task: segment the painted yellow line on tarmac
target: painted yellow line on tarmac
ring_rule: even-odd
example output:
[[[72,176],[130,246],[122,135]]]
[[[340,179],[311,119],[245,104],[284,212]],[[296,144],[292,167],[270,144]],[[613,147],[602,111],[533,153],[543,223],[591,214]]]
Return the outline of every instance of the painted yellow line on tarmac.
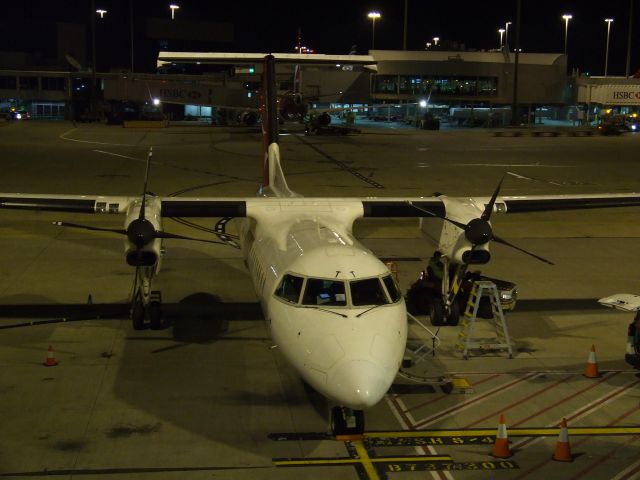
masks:
[[[374,464],[394,462],[418,462],[422,463],[435,462],[451,462],[453,458],[449,455],[435,455],[413,456],[401,457],[403,456],[383,457],[377,457],[373,458],[369,457],[363,444],[361,447],[365,453],[359,451],[358,446],[354,445],[360,458],[325,458],[303,459],[277,459],[273,460],[273,464],[277,466],[293,466],[316,465],[326,465],[345,464],[343,465],[365,464],[365,461],[370,463],[373,469]]]
[[[356,452],[367,475],[370,480],[379,480],[380,478],[376,469],[374,466],[362,441],[354,441],[352,443],[355,448]]]
[[[365,438],[410,438],[433,437],[460,437],[491,436],[496,434],[497,428],[490,429],[443,430],[400,431],[392,432],[367,432]],[[569,427],[567,432],[571,435],[601,435],[605,436],[612,435],[636,435],[640,434],[640,427]],[[541,436],[558,435],[560,427],[544,427],[542,428],[508,428],[508,432],[509,436]]]

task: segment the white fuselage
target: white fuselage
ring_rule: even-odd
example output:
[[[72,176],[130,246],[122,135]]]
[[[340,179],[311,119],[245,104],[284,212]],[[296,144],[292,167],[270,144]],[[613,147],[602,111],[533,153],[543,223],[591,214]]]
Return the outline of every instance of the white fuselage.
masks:
[[[392,300],[389,291],[398,287],[382,288],[387,297],[388,302],[374,306],[357,297],[356,286],[362,278],[375,285],[378,278],[383,286],[389,283],[389,270],[374,254],[355,240],[348,229],[328,226],[326,222],[300,212],[293,213],[272,211],[269,221],[246,218],[240,233],[244,256],[273,338],[288,361],[311,386],[338,405],[359,409],[372,406],[381,400],[393,382],[401,363],[406,345],[407,325],[405,304],[401,295]],[[344,285],[344,294],[337,295],[341,304],[321,305],[309,300],[306,289],[313,283],[326,285],[333,284]],[[284,277],[304,280],[299,298],[284,299],[275,292],[281,288]]]

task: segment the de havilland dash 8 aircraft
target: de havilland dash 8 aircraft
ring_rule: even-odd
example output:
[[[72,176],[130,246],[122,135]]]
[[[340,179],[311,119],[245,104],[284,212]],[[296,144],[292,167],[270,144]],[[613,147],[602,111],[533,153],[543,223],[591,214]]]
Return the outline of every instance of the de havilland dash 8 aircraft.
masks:
[[[363,410],[379,402],[393,383],[402,361],[407,340],[407,317],[403,296],[385,264],[355,238],[352,232],[353,222],[359,218],[384,217],[417,217],[436,222],[429,230],[441,253],[460,268],[490,261],[489,244],[492,240],[508,244],[491,231],[490,214],[640,205],[640,194],[588,194],[584,195],[501,197],[497,188],[491,197],[460,198],[443,196],[395,198],[320,198],[300,197],[289,188],[280,165],[274,55],[264,55],[263,92],[261,111],[264,147],[263,184],[255,198],[183,198],[156,196],[147,192],[146,183],[141,196],[116,196],[0,193],[0,208],[95,214],[124,214],[123,229],[108,229],[54,221],[61,226],[100,230],[125,235],[125,255],[127,263],[135,268],[135,287],[131,300],[131,316],[134,328],[141,329],[148,320],[156,327],[160,319],[160,303],[152,288],[152,282],[159,269],[164,239],[188,238],[163,231],[162,220],[166,217],[241,217],[240,240],[242,251],[273,339],[286,359],[305,381],[327,398],[332,406],[331,419],[333,433],[361,433],[365,427]],[[300,63],[310,56],[303,55],[291,60]]]

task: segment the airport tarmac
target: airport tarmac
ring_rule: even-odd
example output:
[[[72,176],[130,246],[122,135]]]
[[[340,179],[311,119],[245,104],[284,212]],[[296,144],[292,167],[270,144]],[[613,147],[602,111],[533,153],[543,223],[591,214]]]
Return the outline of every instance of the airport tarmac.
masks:
[[[448,376],[467,380],[472,388],[466,393],[448,393],[437,385],[412,383],[401,377],[384,401],[366,413],[368,440],[341,442],[326,437],[328,406],[305,386],[272,345],[239,251],[230,246],[168,240],[158,284],[171,326],[162,330],[134,331],[125,316],[133,273],[124,260],[121,238],[53,226],[50,221],[63,220],[105,227],[121,227],[122,217],[0,211],[0,304],[4,305],[0,326],[0,478],[129,478],[322,479],[500,478],[640,479],[640,377],[624,361],[627,326],[633,316],[599,306],[597,299],[617,292],[640,293],[639,208],[616,209],[493,216],[494,229],[500,236],[555,263],[553,267],[497,244],[483,273],[518,283],[519,301],[507,318],[514,351],[513,360],[501,352],[485,352],[465,360],[454,347],[458,328],[440,328],[441,347],[409,370],[420,377]],[[281,138],[283,168],[291,188],[306,196],[416,196],[442,192],[450,195],[489,196],[504,174],[503,195],[639,192],[640,171],[637,158],[640,136],[602,137],[495,137],[487,130],[430,131],[366,127],[361,135],[338,137],[285,134]],[[260,178],[261,140],[257,130],[214,127],[175,127],[153,130],[65,123],[16,122],[0,126],[1,163],[0,192],[141,194],[148,147],[154,151],[149,190],[158,195],[253,196]],[[397,263],[402,291],[415,279],[431,254],[419,234],[416,220],[365,220],[356,222],[354,233],[380,257]],[[489,455],[501,413],[505,415],[513,457],[498,460]],[[568,421],[573,462],[552,462],[561,418]],[[166,231],[205,238],[209,233],[169,219]],[[595,343],[601,378],[583,377],[591,345]],[[49,345],[53,346],[58,366],[43,367]],[[70,321],[9,328],[13,325],[63,318]],[[214,229],[215,221],[196,220],[205,229]],[[232,234],[235,220],[225,227]]]

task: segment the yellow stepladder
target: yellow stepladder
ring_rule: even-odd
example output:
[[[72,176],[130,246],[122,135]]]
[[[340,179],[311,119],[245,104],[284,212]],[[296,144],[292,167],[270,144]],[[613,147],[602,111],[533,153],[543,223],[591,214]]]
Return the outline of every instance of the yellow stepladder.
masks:
[[[460,326],[456,348],[461,351],[465,359],[469,358],[471,350],[479,350],[483,351],[494,350],[507,350],[509,358],[513,358],[513,354],[509,334],[501,304],[498,290],[496,286],[493,282],[485,280],[474,281]],[[491,305],[492,317],[489,321],[494,328],[496,333],[496,338],[476,338],[473,336],[475,323],[478,318],[478,311],[480,306],[480,302],[483,297],[488,297]]]

